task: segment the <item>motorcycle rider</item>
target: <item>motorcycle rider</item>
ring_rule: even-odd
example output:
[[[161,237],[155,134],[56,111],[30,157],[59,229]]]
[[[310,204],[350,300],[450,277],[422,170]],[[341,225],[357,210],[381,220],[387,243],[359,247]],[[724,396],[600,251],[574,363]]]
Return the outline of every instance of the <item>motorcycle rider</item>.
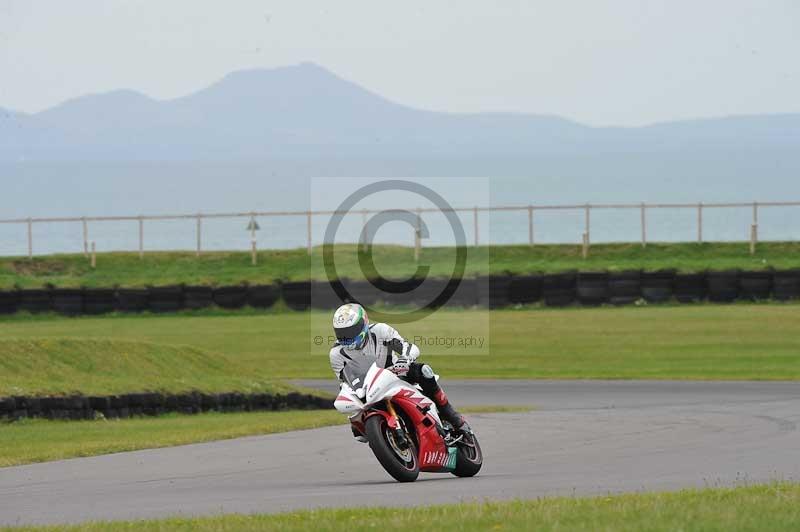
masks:
[[[376,323],[370,324],[365,309],[360,305],[353,302],[340,306],[335,312],[333,318],[333,326],[337,342],[330,351],[330,362],[332,369],[339,380],[343,381],[342,371],[348,360],[367,356],[380,367],[386,368],[405,380],[413,384],[419,384],[424,394],[436,403],[441,418],[447,421],[458,431],[466,425],[464,419],[454,408],[437,382],[431,366],[415,361],[420,354],[418,346],[404,340],[394,328],[384,323]]]

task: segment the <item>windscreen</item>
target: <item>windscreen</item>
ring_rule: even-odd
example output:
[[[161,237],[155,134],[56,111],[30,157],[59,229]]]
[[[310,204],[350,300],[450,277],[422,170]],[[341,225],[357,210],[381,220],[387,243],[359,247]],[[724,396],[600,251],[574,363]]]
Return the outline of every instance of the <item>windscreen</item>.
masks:
[[[348,360],[345,365],[343,371],[343,376],[346,383],[354,390],[355,390],[364,386],[364,382],[367,372],[374,363],[365,361],[360,361],[358,357],[352,360]]]

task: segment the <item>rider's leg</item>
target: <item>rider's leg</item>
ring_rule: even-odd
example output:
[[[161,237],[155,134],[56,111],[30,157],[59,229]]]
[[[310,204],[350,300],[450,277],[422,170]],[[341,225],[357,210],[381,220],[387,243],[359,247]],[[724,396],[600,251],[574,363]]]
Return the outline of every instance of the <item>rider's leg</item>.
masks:
[[[438,384],[435,378],[434,372],[430,366],[422,363],[414,362],[410,366],[407,379],[412,382],[417,383],[421,386],[423,393],[434,401],[442,418],[450,423],[453,427],[458,428],[462,427],[465,422],[463,418],[450,403],[448,397]]]

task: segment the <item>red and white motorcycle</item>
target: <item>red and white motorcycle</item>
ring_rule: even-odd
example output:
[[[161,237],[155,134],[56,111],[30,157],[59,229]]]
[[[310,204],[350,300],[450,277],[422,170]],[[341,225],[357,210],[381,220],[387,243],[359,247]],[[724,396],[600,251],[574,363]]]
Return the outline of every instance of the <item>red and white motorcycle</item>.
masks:
[[[348,415],[355,434],[365,437],[377,459],[388,473],[401,483],[415,481],[420,471],[450,473],[462,477],[474,476],[481,469],[483,457],[479,443],[473,431],[467,426],[462,430],[455,430],[449,423],[441,421],[435,403],[424,395],[419,388],[401,379],[389,370],[380,368],[375,364],[363,367],[356,363],[348,363],[343,372],[344,382],[334,403],[335,408],[340,412]]]

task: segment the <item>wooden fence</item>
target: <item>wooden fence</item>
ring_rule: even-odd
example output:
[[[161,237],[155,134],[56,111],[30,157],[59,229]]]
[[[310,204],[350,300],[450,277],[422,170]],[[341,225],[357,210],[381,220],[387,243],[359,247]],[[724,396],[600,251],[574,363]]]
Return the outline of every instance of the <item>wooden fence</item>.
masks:
[[[528,245],[535,246],[535,216],[538,211],[583,211],[584,229],[582,236],[583,254],[587,256],[591,242],[591,213],[595,210],[638,210],[640,214],[641,246],[646,246],[648,242],[648,212],[659,209],[685,209],[696,215],[697,242],[703,242],[703,214],[706,209],[752,209],[752,220],[749,233],[750,252],[754,254],[755,246],[758,241],[759,213],[761,209],[777,207],[800,207],[800,201],[783,201],[777,202],[721,203],[615,203],[548,205],[526,205],[483,207],[478,206],[458,208],[453,208],[451,212],[471,214],[473,219],[473,245],[480,246],[479,225],[480,213],[493,212],[527,212],[528,236]],[[361,209],[350,213],[332,210],[304,211],[264,211],[124,216],[64,217],[48,217],[0,219],[0,224],[17,224],[25,226],[27,231],[27,256],[32,259],[34,252],[33,225],[48,223],[78,223],[82,224],[83,252],[87,257],[94,248],[89,238],[89,223],[130,221],[138,223],[138,254],[143,257],[145,250],[145,224],[149,221],[195,220],[196,254],[200,256],[203,249],[203,220],[234,218],[250,219],[249,229],[251,233],[253,261],[256,255],[256,243],[255,232],[258,227],[255,218],[282,217],[305,217],[307,229],[306,244],[308,253],[312,254],[312,218],[318,216],[330,216],[360,213],[365,221],[368,215],[377,214],[380,210]],[[420,223],[413,230],[413,239],[417,256],[421,246]],[[436,208],[416,208],[410,210],[416,213],[419,221],[424,213],[441,212]]]

